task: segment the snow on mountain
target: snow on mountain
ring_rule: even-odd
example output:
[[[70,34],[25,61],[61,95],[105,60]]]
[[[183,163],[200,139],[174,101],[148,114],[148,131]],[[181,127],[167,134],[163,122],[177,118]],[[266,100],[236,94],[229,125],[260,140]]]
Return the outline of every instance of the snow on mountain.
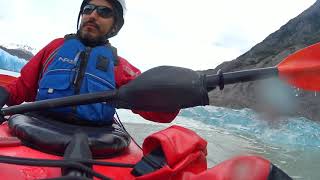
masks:
[[[27,53],[30,52],[34,55],[38,52],[38,50],[29,46],[29,45],[22,44],[11,43],[7,44],[2,44],[0,45],[8,49],[17,49],[22,50]]]
[[[21,68],[28,62],[25,59],[19,58],[10,54],[5,51],[1,49],[0,50],[0,69],[8,70],[9,71],[20,72]]]

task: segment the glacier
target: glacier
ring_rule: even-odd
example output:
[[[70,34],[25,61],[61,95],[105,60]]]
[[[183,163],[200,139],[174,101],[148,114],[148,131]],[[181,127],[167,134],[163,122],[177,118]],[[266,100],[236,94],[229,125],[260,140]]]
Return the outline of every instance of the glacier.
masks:
[[[18,72],[20,72],[21,68],[28,62],[25,59],[19,58],[10,54],[5,51],[1,49],[0,50],[0,69],[11,71]]]

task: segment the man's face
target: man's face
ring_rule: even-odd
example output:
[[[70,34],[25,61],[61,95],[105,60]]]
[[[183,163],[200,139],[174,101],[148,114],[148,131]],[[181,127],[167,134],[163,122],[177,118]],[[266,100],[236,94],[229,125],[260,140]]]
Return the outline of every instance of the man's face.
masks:
[[[99,41],[100,38],[102,38],[112,29],[114,21],[114,17],[113,16],[109,17],[103,17],[97,12],[97,8],[91,13],[86,14],[84,13],[82,14],[82,18],[80,26],[80,36],[85,40],[91,42],[95,42]],[[112,6],[108,1],[104,0],[90,0],[89,4],[97,6],[101,6],[106,7],[112,9]]]

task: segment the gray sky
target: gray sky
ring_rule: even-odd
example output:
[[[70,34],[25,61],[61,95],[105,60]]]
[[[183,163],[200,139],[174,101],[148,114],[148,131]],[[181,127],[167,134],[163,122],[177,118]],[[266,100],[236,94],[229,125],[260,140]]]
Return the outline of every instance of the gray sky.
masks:
[[[248,50],[266,37],[313,4],[317,0],[197,0],[127,0],[127,11],[125,19],[125,25],[117,37],[111,39],[112,44],[118,48],[119,54],[127,59],[134,65],[144,71],[150,68],[161,65],[169,65],[180,66],[198,70],[214,68],[222,62],[234,59]],[[26,44],[39,50],[53,39],[76,31],[76,23],[78,11],[82,0],[0,0],[0,44],[16,43],[21,44]]]

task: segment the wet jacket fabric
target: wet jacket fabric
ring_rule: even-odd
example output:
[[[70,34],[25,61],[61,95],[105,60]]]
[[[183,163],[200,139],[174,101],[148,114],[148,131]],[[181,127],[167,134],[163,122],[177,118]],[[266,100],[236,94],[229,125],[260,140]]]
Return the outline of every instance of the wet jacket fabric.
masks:
[[[36,100],[37,93],[39,88],[39,82],[51,63],[54,61],[55,56],[59,49],[64,44],[65,40],[64,38],[59,38],[54,40],[47,45],[37,53],[34,57],[30,59],[28,63],[22,68],[20,77],[13,82],[5,86],[10,95],[8,100],[7,105],[15,105],[20,104],[24,102],[32,102]],[[141,74],[140,70],[133,66],[128,61],[123,58],[119,56],[117,64],[114,68],[114,76],[116,89],[129,82]],[[144,118],[156,122],[163,122],[161,123],[171,122],[176,116],[178,112],[169,113],[155,112],[133,111],[134,113],[138,114]]]

